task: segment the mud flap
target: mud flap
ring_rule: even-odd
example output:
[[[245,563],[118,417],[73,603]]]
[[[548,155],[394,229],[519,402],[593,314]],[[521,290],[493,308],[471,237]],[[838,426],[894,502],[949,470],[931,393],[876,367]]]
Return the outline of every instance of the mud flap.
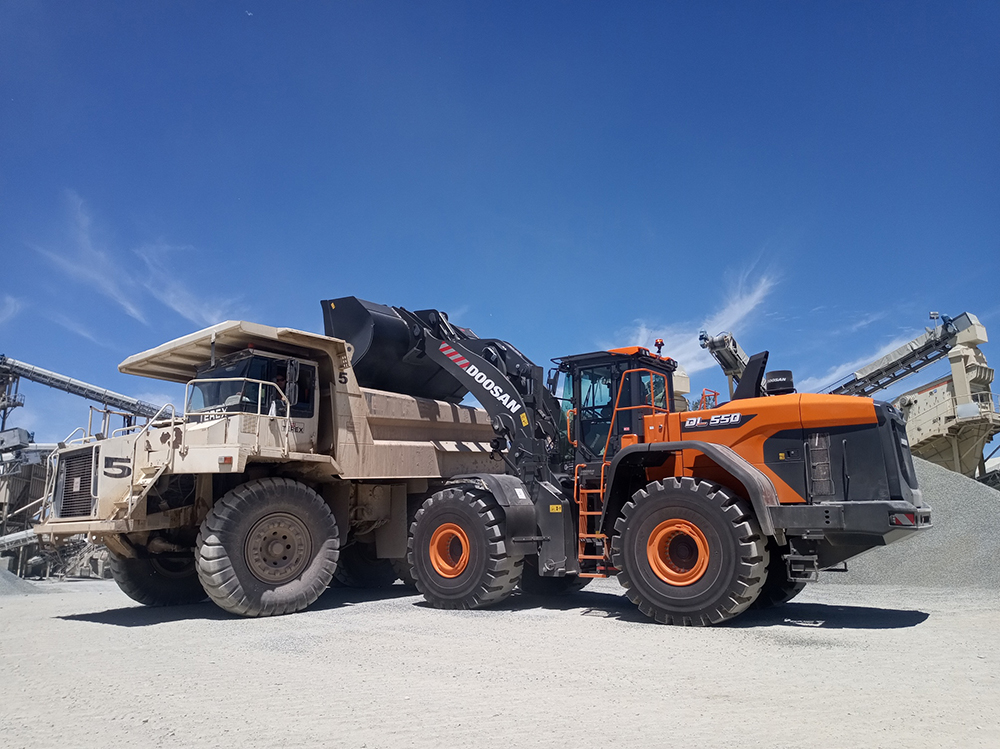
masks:
[[[474,482],[491,492],[505,514],[505,540],[513,555],[538,554],[538,543],[541,539],[537,534],[535,505],[531,498],[527,486],[518,477],[502,474],[471,474],[452,477],[450,482]]]

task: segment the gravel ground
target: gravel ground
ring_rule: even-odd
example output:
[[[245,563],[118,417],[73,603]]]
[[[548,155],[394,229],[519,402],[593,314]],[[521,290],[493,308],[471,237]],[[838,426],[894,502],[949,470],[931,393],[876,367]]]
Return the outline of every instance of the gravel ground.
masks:
[[[40,592],[35,585],[21,578],[6,569],[0,571],[0,596],[20,594],[30,594]]]
[[[477,612],[436,611],[401,586],[376,594],[344,588],[330,589],[309,612],[255,621],[230,617],[211,604],[154,609],[137,606],[110,581],[28,583],[0,573],[0,747],[330,747],[560,747],[597,743],[625,747],[684,745],[709,747],[1000,746],[1000,576],[1000,493],[921,461],[917,469],[927,502],[934,508],[934,529],[851,562],[849,574],[828,574],[785,607],[746,614],[726,626],[696,629],[653,625],[637,612],[614,581],[598,581],[580,593],[559,600],[516,596],[499,608]]]
[[[512,598],[499,609],[477,612],[434,611],[399,585],[381,599],[350,589],[330,589],[312,610],[291,616],[256,620],[229,617],[211,604],[157,609],[137,606],[108,581],[38,584],[48,595],[10,595],[0,600],[0,747],[271,747],[552,747],[609,742],[618,747],[684,745],[713,747],[1000,746],[1000,631],[1000,605],[994,590],[812,585],[794,602],[769,612],[750,612],[727,626],[697,629],[653,625],[640,616],[614,581],[601,581],[566,599]]]

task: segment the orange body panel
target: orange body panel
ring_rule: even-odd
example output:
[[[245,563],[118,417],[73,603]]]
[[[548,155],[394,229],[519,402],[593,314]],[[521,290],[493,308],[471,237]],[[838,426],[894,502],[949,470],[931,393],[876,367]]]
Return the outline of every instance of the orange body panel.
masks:
[[[801,412],[802,425],[804,429],[818,429],[829,427],[870,424],[878,422],[873,399],[852,396],[804,393],[799,395]]]
[[[778,433],[860,424],[874,423],[877,419],[872,399],[820,394],[790,394],[786,395],[731,401],[713,409],[646,416],[643,436],[645,442],[659,442],[695,440],[728,446],[761,471],[770,479],[777,491],[779,502],[790,504],[807,501],[772,470],[765,461],[764,446],[768,439]],[[682,461],[668,460],[663,466],[647,471],[650,480],[673,476],[695,476],[736,488],[740,486],[737,480],[698,451],[684,451]],[[716,416],[739,413],[742,417],[740,425],[703,428]],[[683,427],[697,418],[699,426]]]

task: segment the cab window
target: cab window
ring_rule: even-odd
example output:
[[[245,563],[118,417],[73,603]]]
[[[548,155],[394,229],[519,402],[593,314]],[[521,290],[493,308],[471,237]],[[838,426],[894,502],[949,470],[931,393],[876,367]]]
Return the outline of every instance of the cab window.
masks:
[[[580,386],[580,403],[579,416],[581,440],[590,452],[597,457],[603,456],[609,433],[614,410],[613,391],[613,371],[611,365],[581,370],[579,374]]]
[[[315,404],[316,374],[315,367],[302,363],[299,368],[298,389],[298,401],[291,409],[291,416],[301,418],[309,418],[313,416]]]

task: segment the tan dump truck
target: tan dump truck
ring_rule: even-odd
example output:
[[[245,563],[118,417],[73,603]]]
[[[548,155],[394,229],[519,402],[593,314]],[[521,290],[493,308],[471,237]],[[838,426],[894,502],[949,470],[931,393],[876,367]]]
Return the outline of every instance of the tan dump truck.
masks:
[[[43,540],[58,543],[80,533],[112,550],[114,578],[130,597],[149,605],[202,601],[206,593],[223,608],[242,615],[271,615],[300,610],[310,605],[335,578],[344,583],[367,586],[408,578],[407,553],[408,502],[419,505],[430,490],[450,475],[503,472],[503,463],[490,459],[493,431],[485,411],[458,404],[359,387],[351,365],[352,347],[342,340],[301,331],[243,322],[225,322],[128,358],[120,367],[122,372],[186,384],[184,411],[166,405],[148,425],[68,441],[56,452],[49,478],[50,507],[43,523],[35,528]]]

